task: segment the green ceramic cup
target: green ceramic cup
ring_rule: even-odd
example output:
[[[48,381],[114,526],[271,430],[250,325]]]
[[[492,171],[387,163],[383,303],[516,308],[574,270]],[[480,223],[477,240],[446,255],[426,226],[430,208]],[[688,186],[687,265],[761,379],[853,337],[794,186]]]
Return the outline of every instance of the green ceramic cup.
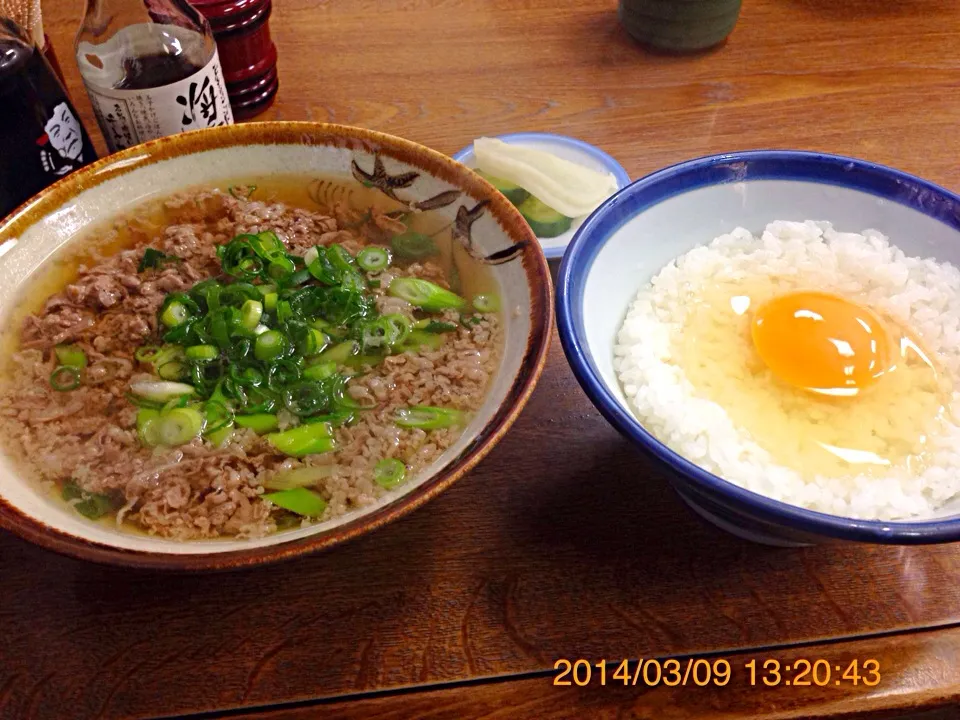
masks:
[[[689,52],[707,49],[719,44],[732,32],[740,12],[741,0],[619,0],[619,17],[626,31],[638,42],[657,49],[676,52]]]

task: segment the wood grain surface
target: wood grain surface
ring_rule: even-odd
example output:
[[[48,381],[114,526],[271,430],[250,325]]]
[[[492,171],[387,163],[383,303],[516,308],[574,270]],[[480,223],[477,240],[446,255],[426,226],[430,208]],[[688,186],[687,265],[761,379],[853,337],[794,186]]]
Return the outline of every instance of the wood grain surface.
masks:
[[[196,713],[275,717],[641,717],[708,717],[893,717],[920,711],[944,718],[957,698],[958,630],[936,628],[960,622],[960,551],[953,546],[899,548],[846,545],[780,550],[747,544],[702,523],[670,491],[663,476],[607,425],[580,391],[555,340],[547,369],[530,405],[510,434],[470,476],[414,515],[343,548],[288,564],[224,575],[166,575],[116,570],[62,558],[0,534],[0,718],[149,718]],[[840,152],[888,163],[960,190],[960,165],[952,151],[960,121],[960,6],[951,0],[751,0],[726,46],[694,57],[652,56],[632,44],[617,24],[615,5],[607,0],[277,0],[271,28],[280,53],[281,88],[275,107],[259,118],[335,121],[391,132],[451,153],[481,134],[545,129],[581,137],[614,154],[633,177],[708,152],[761,147],[788,147]],[[883,684],[872,690],[833,693],[809,688],[663,688],[652,691],[552,688],[549,677],[557,658],[605,659],[743,652],[786,658],[790,644],[841,640],[816,653],[875,652],[890,660]],[[45,0],[45,22],[88,130],[97,129],[70,53],[82,0]],[[864,636],[898,632],[882,640]]]
[[[669,718],[673,720],[815,720],[819,718],[872,719],[909,717],[913,720],[945,720],[957,718],[956,708],[943,707],[946,697],[955,697],[960,687],[960,630],[950,630],[786,650],[675,659],[683,675],[688,664],[697,669],[702,687],[692,680],[692,671],[684,685],[682,677],[669,677],[670,684],[646,685],[634,665],[627,668],[626,681],[615,679],[618,663],[608,664],[602,683],[596,666],[588,682],[585,669],[580,670],[580,685],[556,686],[552,676],[516,680],[507,686],[486,683],[414,693],[387,693],[377,696],[275,709],[259,715],[264,720],[304,720],[321,717],[330,720],[388,720],[475,717],[521,720],[565,720],[570,717],[615,720],[622,718]],[[776,662],[780,668],[795,667],[798,661],[818,667],[817,683],[810,674],[780,673],[783,684],[774,691],[763,682],[776,682],[773,674],[759,675],[759,667]],[[858,668],[872,659],[880,666],[879,684],[872,689],[853,679],[851,664],[856,660]],[[703,667],[720,667],[722,685],[715,685]],[[757,673],[752,675],[746,663],[756,662]]]

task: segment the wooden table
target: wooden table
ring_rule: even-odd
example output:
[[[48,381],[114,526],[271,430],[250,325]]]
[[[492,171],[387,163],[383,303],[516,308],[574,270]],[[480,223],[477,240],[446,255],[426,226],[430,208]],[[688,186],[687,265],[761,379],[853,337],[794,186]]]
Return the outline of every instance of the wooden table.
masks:
[[[666,718],[953,717],[960,690],[960,551],[955,547],[835,546],[783,551],[744,543],[700,522],[679,502],[661,475],[605,423],[581,392],[555,341],[549,365],[528,409],[506,439],[471,475],[430,505],[388,528],[330,552],[283,565],[225,575],[181,576],[119,570],[69,560],[0,535],[0,718],[138,718],[175,716],[297,718]],[[311,119],[367,126],[453,152],[481,134],[545,129],[577,136],[611,151],[635,178],[672,162],[711,152],[744,148],[791,147],[847,153],[894,165],[960,190],[956,137],[960,122],[960,6],[953,0],[746,0],[740,24],[725,48],[692,58],[653,56],[634,46],[619,28],[611,0],[277,0],[272,26],[280,53],[282,86],[277,104],[263,119]],[[883,673],[879,686],[751,686],[745,662],[775,658],[785,665],[800,657],[844,666],[874,657]],[[726,660],[734,671],[726,686],[624,686],[611,678],[621,658]],[[70,54],[82,0],[47,0],[46,22],[88,129],[96,127]],[[554,663],[560,658],[610,662],[604,687],[595,666],[587,687],[553,685]]]

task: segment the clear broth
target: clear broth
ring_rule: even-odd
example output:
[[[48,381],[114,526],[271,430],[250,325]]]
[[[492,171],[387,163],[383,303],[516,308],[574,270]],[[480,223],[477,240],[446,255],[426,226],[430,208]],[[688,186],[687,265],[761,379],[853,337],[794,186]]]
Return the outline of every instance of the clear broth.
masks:
[[[6,328],[0,335],[0,350],[4,359],[0,375],[8,377],[13,368],[11,357],[19,348],[23,322],[30,315],[41,312],[48,299],[62,291],[77,278],[82,268],[92,266],[126,249],[149,246],[165,228],[177,222],[175,211],[166,208],[170,195],[149,200],[109,221],[86,227],[59,250],[29,277],[7,320]],[[357,182],[331,176],[290,175],[252,175],[184,188],[173,195],[217,189],[269,203],[280,202],[290,207],[313,211],[333,211],[333,202],[346,203],[350,208],[361,212],[374,208],[387,212],[403,209],[403,204]],[[405,219],[408,229],[432,236],[440,253],[428,259],[440,264],[448,281],[455,268],[459,281],[458,293],[468,298],[485,293],[499,293],[500,288],[490,268],[473,258],[452,238],[453,221],[437,210],[412,214]],[[45,481],[40,484],[58,503],[62,503],[62,483]],[[115,512],[90,521],[109,527],[116,526]],[[147,535],[146,531],[130,521],[119,526],[126,532]],[[394,261],[401,267],[417,261]],[[247,196],[247,190],[252,187],[256,189]],[[218,539],[233,540],[232,535]],[[276,532],[286,532],[289,528],[281,528]]]

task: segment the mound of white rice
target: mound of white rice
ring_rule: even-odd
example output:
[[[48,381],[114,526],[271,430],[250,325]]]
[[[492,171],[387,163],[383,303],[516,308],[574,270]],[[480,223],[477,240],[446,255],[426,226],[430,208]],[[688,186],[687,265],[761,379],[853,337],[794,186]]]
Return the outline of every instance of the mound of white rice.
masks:
[[[906,256],[877,231],[868,230],[861,234],[836,232],[828,223],[771,222],[760,238],[741,227],[683,255],[667,266],[641,291],[630,308],[616,341],[614,365],[632,410],[648,430],[674,450],[708,470],[744,488],[792,504],[845,517],[891,519],[929,516],[960,490],[960,427],[949,419],[943,423],[942,432],[928,439],[928,460],[919,474],[896,468],[880,478],[863,475],[804,478],[797,470],[776,464],[744,429],[736,427],[722,406],[697,395],[673,355],[673,341],[682,326],[691,290],[714,282],[760,275],[803,278],[803,285],[858,297],[915,331],[955,384],[960,376],[960,271],[950,264]],[[960,407],[960,393],[953,391],[954,408]]]

